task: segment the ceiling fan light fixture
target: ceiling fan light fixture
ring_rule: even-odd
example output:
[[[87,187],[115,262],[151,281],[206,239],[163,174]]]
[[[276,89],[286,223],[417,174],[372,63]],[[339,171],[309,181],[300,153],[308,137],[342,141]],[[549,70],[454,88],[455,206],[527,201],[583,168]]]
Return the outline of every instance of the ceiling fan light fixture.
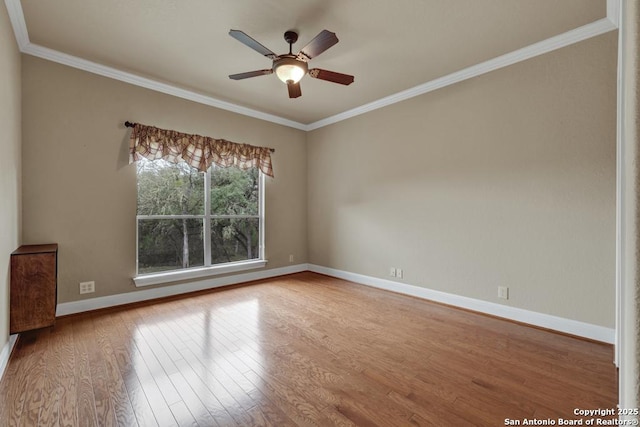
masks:
[[[271,68],[229,75],[230,79],[241,80],[275,73],[280,80],[287,85],[289,98],[297,98],[302,95],[299,82],[308,73],[312,78],[349,86],[354,80],[354,76],[317,68],[309,70],[307,62],[316,57],[334,45],[339,41],[335,33],[325,30],[321,32],[296,54],[292,54],[292,44],[296,42],[298,38],[297,32],[290,30],[284,33],[285,40],[289,45],[289,54],[276,55],[276,54],[242,31],[238,30],[230,30],[229,35],[248,47],[273,61]]]
[[[300,61],[290,57],[285,57],[274,62],[273,69],[280,80],[284,83],[288,84],[289,82],[298,83],[307,72],[308,68],[306,62]]]

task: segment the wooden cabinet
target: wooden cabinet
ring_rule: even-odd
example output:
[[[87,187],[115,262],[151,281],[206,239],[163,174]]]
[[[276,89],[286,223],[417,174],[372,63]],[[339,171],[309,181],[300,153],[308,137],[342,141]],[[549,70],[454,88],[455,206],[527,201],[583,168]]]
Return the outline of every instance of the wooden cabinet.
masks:
[[[43,245],[23,245],[11,254],[10,305],[10,333],[12,334],[54,325],[57,300],[57,244],[47,244]]]

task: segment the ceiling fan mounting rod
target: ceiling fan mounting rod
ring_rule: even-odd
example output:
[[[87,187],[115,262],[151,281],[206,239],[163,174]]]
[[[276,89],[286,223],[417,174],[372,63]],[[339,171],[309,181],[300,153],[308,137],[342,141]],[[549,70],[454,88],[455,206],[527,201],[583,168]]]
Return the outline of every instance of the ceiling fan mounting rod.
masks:
[[[289,30],[284,33],[284,37],[285,41],[289,44],[290,49],[289,54],[292,55],[292,44],[293,44],[297,41],[298,37],[298,35],[295,31]]]

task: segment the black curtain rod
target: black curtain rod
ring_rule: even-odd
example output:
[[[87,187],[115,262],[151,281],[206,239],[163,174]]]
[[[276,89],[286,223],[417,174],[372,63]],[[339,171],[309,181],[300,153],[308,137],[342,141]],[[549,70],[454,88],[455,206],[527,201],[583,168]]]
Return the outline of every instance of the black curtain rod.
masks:
[[[128,122],[130,121],[125,121],[124,125],[128,128],[133,128],[136,124],[137,123]],[[270,147],[270,152],[274,153],[275,151],[275,149],[271,148]]]

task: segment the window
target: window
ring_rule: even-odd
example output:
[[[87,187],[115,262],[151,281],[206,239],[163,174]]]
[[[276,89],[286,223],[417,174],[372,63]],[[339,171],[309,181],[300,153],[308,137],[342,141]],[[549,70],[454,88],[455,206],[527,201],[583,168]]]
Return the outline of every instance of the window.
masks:
[[[220,273],[264,266],[263,246],[263,204],[262,200],[263,174],[255,168],[244,170],[234,167],[222,168],[214,165],[205,173],[200,172],[183,162],[173,163],[162,160],[151,161],[143,159],[137,162],[137,270],[136,285],[153,284]]]

